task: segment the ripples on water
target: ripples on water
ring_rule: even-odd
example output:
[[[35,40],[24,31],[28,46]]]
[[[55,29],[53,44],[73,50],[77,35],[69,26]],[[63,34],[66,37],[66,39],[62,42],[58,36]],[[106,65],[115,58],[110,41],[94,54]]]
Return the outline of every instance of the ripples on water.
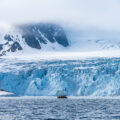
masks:
[[[0,120],[57,120],[82,120],[80,119],[89,120],[102,120],[100,119],[107,120],[120,120],[120,99],[43,99],[39,98],[33,99],[17,99],[13,98],[15,99],[0,99]]]

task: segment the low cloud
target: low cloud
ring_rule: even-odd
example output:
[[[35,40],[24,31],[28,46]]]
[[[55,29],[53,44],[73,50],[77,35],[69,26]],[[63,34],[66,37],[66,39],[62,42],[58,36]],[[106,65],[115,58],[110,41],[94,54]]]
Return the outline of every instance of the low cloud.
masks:
[[[120,22],[120,13],[119,15],[120,9],[120,1],[118,0],[72,0],[0,0],[0,21],[8,22],[13,23],[18,23],[37,22],[58,22],[63,23],[70,26],[87,27],[95,27],[103,29],[119,29],[120,27],[119,20]]]

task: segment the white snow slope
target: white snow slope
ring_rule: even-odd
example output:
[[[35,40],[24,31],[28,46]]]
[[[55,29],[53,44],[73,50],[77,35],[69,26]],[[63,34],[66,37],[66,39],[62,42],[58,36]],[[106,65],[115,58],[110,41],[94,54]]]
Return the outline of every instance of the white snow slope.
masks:
[[[22,46],[23,50],[15,52],[16,53],[8,52],[6,57],[10,56],[11,57],[18,57],[25,56],[27,57],[32,55],[33,56],[39,56],[41,59],[41,56],[46,59],[51,57],[54,58],[66,58],[68,55],[68,58],[73,58],[73,55],[75,58],[82,57],[119,57],[120,45],[120,36],[118,31],[113,31],[93,29],[79,29],[65,28],[64,26],[64,30],[68,39],[69,43],[69,45],[68,47],[64,47],[57,43],[51,43],[48,41],[47,40],[47,44],[41,44],[41,48],[40,50],[33,48],[29,47],[25,42],[25,41],[19,33],[14,27],[10,27],[10,24],[8,28],[6,26],[3,32],[0,28],[0,44],[2,44],[6,42],[6,40],[4,40],[4,34],[8,33],[12,35],[14,39],[14,41],[16,41]],[[5,47],[4,45],[4,50],[8,50],[9,48],[9,46],[7,44]],[[17,41],[16,36],[17,35],[19,39],[19,41]],[[13,44],[11,43],[9,42],[9,44]],[[3,52],[2,50],[1,52]]]

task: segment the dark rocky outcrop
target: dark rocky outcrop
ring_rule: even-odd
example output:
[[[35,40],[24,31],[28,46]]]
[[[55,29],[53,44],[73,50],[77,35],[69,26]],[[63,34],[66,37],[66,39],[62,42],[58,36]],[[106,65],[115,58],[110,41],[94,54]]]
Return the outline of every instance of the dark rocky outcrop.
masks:
[[[17,50],[22,50],[22,48],[18,42],[17,42],[13,43],[13,44],[10,49],[11,52],[15,52]]]
[[[52,43],[55,43],[56,42],[65,47],[67,47],[69,45],[68,40],[64,31],[63,28],[58,25],[54,24],[50,24],[40,23],[42,24],[37,24],[23,25],[19,26],[19,28],[21,31],[23,37],[28,45],[33,48],[41,49],[41,45],[39,44],[47,44],[47,40],[48,41]]]
[[[18,50],[23,50],[23,46],[24,42],[30,47],[37,49],[42,49],[41,45],[44,44],[45,46],[48,42],[52,43],[56,43],[55,42],[59,44],[64,47],[70,46],[69,45],[68,40],[64,31],[63,28],[56,24],[41,23],[39,24],[27,24],[15,26],[15,30],[16,31],[7,33],[3,36],[5,41],[4,40],[4,44],[0,44],[0,56],[2,56],[6,54],[6,52],[16,52]],[[20,40],[22,40],[24,41],[22,45],[19,43],[21,43]]]
[[[2,47],[4,46],[0,45],[0,51],[4,48]]]
[[[18,50],[23,50],[19,43],[17,42],[13,42],[13,44],[9,44],[9,42],[4,43],[6,44],[0,44],[0,51],[2,51],[0,54],[0,56],[2,56],[6,54],[6,52],[11,52],[9,51],[13,52],[16,52]],[[8,46],[8,49],[4,50],[3,48],[4,46]]]
[[[11,36],[8,34],[7,33],[4,37],[5,40],[9,41],[13,41],[12,36]]]

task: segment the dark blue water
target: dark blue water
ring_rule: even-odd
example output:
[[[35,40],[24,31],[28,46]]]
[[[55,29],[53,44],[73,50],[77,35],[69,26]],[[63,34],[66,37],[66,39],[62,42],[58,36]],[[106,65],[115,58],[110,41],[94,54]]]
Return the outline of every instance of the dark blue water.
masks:
[[[1,99],[0,100],[0,120],[83,120],[107,120],[120,120],[120,99],[51,99],[37,98],[33,99],[33,98],[28,99],[20,98],[11,98],[9,99],[3,98]]]

